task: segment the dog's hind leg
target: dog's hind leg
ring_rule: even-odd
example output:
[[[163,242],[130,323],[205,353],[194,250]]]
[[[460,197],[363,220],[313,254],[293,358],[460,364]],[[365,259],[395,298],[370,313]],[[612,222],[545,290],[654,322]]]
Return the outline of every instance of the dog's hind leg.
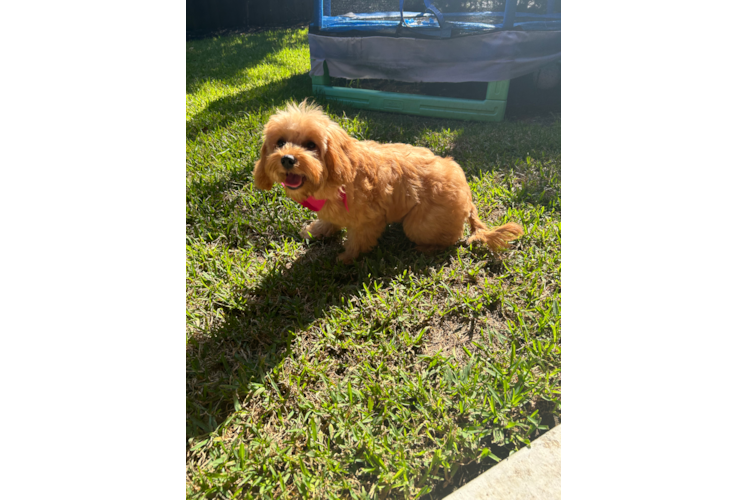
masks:
[[[446,248],[457,242],[463,235],[465,217],[460,212],[459,207],[448,207],[443,205],[423,204],[415,207],[403,220],[403,228],[407,237],[417,245],[416,249],[425,253],[432,253]]]
[[[345,251],[338,256],[338,260],[348,264],[352,262],[361,253],[365,253],[372,249],[377,243],[378,239],[384,231],[386,227],[386,223],[383,217],[381,220],[368,221],[360,226],[350,227],[347,228],[347,238],[344,244]]]
[[[327,221],[318,219],[306,225],[301,229],[300,234],[303,239],[315,238],[328,237],[333,235],[341,230],[341,227]]]

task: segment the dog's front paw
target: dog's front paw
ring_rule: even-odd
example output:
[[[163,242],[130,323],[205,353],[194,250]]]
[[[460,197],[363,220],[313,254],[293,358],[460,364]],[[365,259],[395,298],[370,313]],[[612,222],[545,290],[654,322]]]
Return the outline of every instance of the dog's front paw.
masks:
[[[304,226],[300,232],[301,237],[304,239],[329,237],[339,232],[341,228],[329,222],[317,219],[317,220]]]
[[[313,229],[314,223],[311,223],[306,225],[301,229],[299,233],[302,239],[308,240],[314,238],[315,236],[313,232]]]

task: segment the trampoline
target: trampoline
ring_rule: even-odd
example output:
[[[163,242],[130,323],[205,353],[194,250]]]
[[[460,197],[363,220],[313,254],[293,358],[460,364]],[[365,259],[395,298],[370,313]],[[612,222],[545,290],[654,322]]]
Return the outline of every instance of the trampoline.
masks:
[[[429,116],[489,121],[503,120],[510,80],[532,72],[555,70],[560,79],[561,39],[560,0],[483,0],[458,2],[421,0],[315,0],[314,17],[309,29],[312,85],[315,94],[360,108]],[[480,94],[477,99],[450,96],[464,94],[459,89],[466,87]],[[426,92],[407,93],[389,91],[397,86]]]

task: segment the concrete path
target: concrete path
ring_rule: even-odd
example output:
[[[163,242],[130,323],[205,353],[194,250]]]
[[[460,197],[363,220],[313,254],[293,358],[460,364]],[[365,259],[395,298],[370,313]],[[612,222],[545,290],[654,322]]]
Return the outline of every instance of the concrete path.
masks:
[[[561,498],[561,425],[558,425],[531,443],[531,447],[524,448],[507,458],[448,496],[443,500],[528,500],[533,499],[552,500]]]

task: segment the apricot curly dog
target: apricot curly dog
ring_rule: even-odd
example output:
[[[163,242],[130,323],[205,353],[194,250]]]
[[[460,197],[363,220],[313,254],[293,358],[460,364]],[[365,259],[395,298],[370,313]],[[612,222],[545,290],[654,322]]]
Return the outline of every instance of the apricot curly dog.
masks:
[[[287,196],[317,213],[319,218],[301,230],[302,237],[330,236],[344,228],[348,230],[344,252],[337,257],[348,264],[361,253],[371,250],[389,223],[401,222],[406,236],[418,245],[417,249],[426,252],[442,249],[454,244],[462,237],[464,221],[469,221],[471,235],[467,242],[483,242],[493,251],[508,249],[508,242],[524,234],[520,225],[511,222],[492,230],[480,221],[463,171],[453,159],[438,157],[428,149],[404,144],[380,144],[373,141],[360,141],[348,136],[344,130],[325,115],[319,107],[305,102],[290,105],[270,118],[264,130],[264,143],[253,173],[256,186],[269,191],[275,181],[283,185]]]

